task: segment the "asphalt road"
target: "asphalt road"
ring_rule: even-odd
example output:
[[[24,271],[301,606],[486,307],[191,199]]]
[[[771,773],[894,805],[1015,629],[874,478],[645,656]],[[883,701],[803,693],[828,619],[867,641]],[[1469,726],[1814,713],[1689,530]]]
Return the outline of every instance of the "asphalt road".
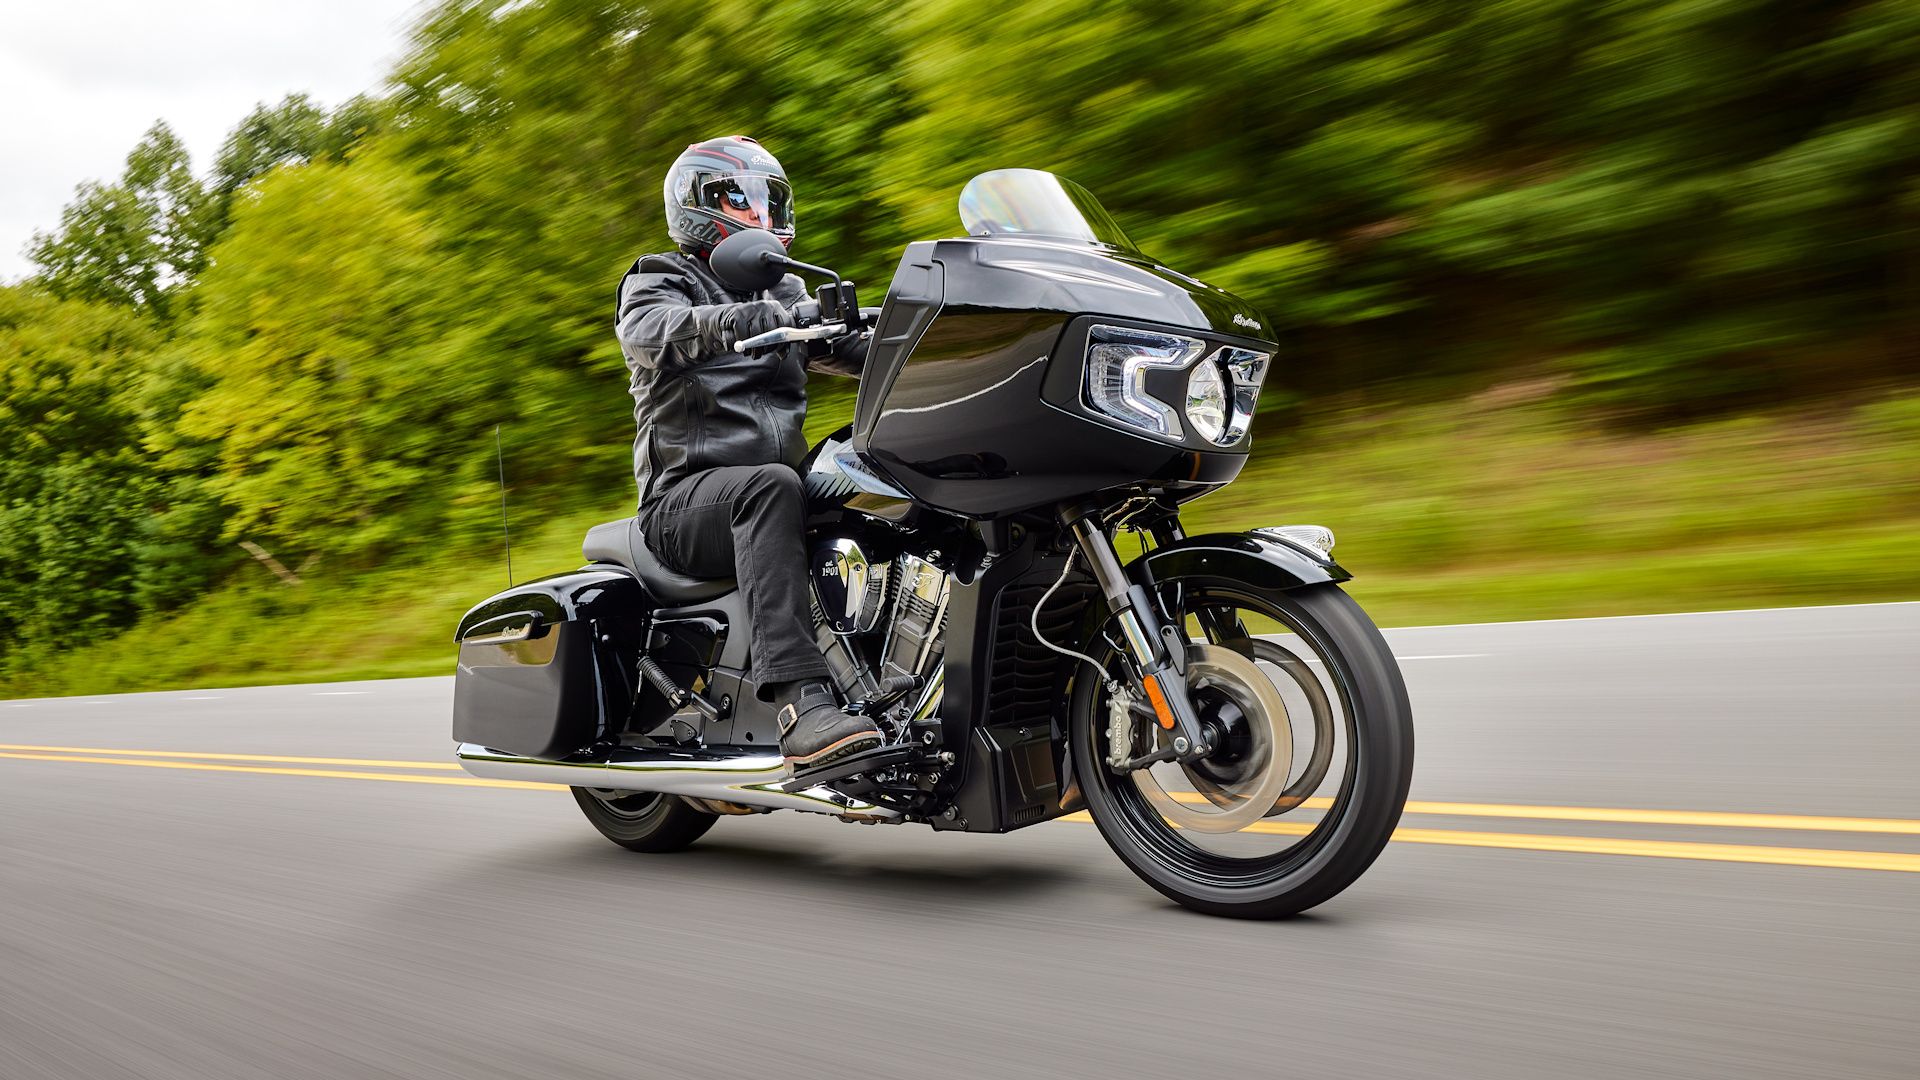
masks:
[[[593,833],[565,793],[472,786],[448,762],[449,679],[0,702],[0,1079],[44,1078],[943,1077],[1914,1077],[1920,1045],[1920,604],[1395,630],[1420,729],[1413,807],[1403,836],[1355,887],[1304,918],[1274,923],[1227,922],[1182,912],[1132,878],[1085,823],[1058,821],[1003,837],[935,834],[919,826],[858,826],[795,813],[724,821],[683,856],[634,856]]]

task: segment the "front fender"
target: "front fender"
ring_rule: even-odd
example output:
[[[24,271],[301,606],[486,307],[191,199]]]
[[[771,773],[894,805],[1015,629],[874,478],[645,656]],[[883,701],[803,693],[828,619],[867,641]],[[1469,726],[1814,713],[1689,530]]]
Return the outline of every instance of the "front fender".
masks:
[[[1270,535],[1250,533],[1215,533],[1192,536],[1152,550],[1127,565],[1126,571],[1131,581],[1144,586],[1170,579],[1215,579],[1229,583],[1238,583],[1264,590],[1283,591],[1316,584],[1345,582],[1353,576],[1333,561],[1307,548]]]

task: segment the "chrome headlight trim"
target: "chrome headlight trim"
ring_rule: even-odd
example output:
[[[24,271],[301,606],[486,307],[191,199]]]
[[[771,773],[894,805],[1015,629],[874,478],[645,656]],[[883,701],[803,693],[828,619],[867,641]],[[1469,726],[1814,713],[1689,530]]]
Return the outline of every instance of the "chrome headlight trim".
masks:
[[[1225,433],[1218,441],[1223,445],[1232,445],[1240,441],[1249,431],[1265,375],[1270,367],[1271,355],[1233,346],[1223,346],[1208,361],[1218,361],[1228,373],[1232,389],[1231,415]]]

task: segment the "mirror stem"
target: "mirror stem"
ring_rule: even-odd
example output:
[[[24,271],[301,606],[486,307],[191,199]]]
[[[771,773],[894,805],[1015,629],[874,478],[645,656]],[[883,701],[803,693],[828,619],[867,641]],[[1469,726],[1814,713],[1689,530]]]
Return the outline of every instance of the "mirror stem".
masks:
[[[803,270],[829,277],[833,280],[837,292],[843,288],[843,281],[840,275],[832,269],[800,261],[779,253],[769,251],[762,253],[762,262],[794,269]]]

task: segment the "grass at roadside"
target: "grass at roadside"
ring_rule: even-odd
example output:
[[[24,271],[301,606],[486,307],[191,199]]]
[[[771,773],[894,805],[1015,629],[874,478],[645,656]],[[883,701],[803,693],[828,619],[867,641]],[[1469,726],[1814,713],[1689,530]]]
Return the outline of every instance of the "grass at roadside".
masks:
[[[1895,398],[1848,411],[1741,417],[1652,434],[1624,435],[1573,423],[1555,407],[1508,388],[1464,402],[1333,412],[1302,428],[1260,431],[1254,460],[1238,484],[1191,507],[1190,532],[1312,521],[1336,530],[1340,560],[1358,576],[1349,589],[1383,626],[1920,598],[1920,564],[1911,555],[1920,535],[1920,397]],[[505,584],[497,549],[474,548],[375,572],[319,574],[295,589],[261,576],[239,582],[168,618],[144,624],[119,637],[58,656],[31,656],[0,680],[0,697],[451,674],[451,630],[461,611]],[[513,562],[522,579],[579,565],[578,543],[587,526],[618,514],[617,497],[605,507],[519,528]]]

